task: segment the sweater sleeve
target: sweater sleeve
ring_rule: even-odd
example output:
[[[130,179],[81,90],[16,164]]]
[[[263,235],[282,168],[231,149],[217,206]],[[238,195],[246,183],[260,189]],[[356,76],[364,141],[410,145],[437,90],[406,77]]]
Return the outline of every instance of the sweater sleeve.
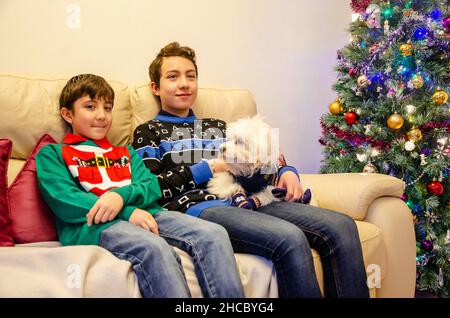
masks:
[[[128,220],[135,208],[159,210],[163,210],[156,203],[161,196],[161,192],[158,184],[157,177],[146,168],[137,154],[131,146],[127,146],[131,159],[131,172],[132,180],[131,184],[118,188],[111,189],[110,192],[115,192],[122,196],[124,203],[124,207],[120,213],[119,217]]]
[[[195,179],[194,178],[192,170],[187,166],[181,165],[171,169],[166,169],[161,162],[161,158],[159,149],[160,143],[160,139],[148,128],[148,124],[143,124],[135,129],[132,146],[137,152],[139,156],[143,161],[145,165],[153,174],[158,175],[158,180],[162,193],[161,204],[165,204],[186,191],[195,189],[198,184]],[[206,168],[210,171],[209,167],[201,166],[199,168],[199,174],[203,175],[196,180],[201,181],[207,173]]]
[[[61,220],[66,223],[82,223],[86,222],[86,215],[95,203],[98,198],[95,194],[86,192],[80,188],[68,170],[62,158],[60,151],[60,145],[55,145],[51,144],[42,148],[36,156],[36,162],[38,182],[40,191],[43,197],[55,215]]]

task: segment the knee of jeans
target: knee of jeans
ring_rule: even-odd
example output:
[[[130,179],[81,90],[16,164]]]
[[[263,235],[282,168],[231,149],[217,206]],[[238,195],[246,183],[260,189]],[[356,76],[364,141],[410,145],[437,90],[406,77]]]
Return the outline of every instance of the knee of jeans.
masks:
[[[223,226],[220,225],[215,223],[209,222],[207,225],[202,228],[202,233],[206,238],[210,238],[221,241],[229,241],[229,236],[226,230]]]
[[[166,253],[173,253],[173,249],[171,247],[162,237],[158,236],[149,236],[146,240],[142,240],[139,244],[146,252],[152,255],[155,257],[158,255],[162,255]]]
[[[278,231],[277,235],[279,240],[285,244],[286,244],[290,246],[303,247],[301,246],[307,247],[308,245],[308,241],[303,231],[296,226],[292,224],[293,225],[288,225],[284,226],[282,231]]]
[[[342,214],[339,214],[333,221],[333,226],[329,228],[331,238],[337,238],[341,244],[351,243],[351,242],[355,241],[359,242],[358,237],[358,232],[356,224],[350,216]]]

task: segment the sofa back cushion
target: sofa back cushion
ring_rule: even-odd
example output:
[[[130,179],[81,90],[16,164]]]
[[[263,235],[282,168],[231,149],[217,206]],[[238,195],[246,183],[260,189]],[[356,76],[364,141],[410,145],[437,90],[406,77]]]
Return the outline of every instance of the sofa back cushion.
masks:
[[[54,241],[58,239],[53,213],[42,198],[38,187],[35,158],[36,155],[42,147],[55,141],[50,135],[45,134],[40,139],[31,152],[27,160],[8,190],[9,214],[13,236],[15,243],[29,243],[47,241]]]
[[[12,141],[5,139],[0,139],[0,246],[14,246],[14,241],[13,241],[8,210],[7,189],[7,173],[8,163],[11,152],[12,146]]]
[[[13,148],[11,157],[17,159],[26,159],[33,147],[41,136],[46,132],[54,137],[57,142],[61,142],[69,128],[59,114],[59,97],[62,89],[69,78],[34,78],[22,76],[6,75],[0,75],[0,113],[2,117],[0,128],[0,138],[7,138],[13,141]],[[128,86],[116,81],[108,81],[115,92],[112,128],[108,136],[112,144],[123,145],[128,141],[131,130],[131,109]]]
[[[207,118],[209,117],[221,119],[227,122],[231,122],[243,117],[256,115],[257,110],[254,98],[250,91],[243,89],[199,88],[197,99],[193,107],[194,112],[198,118]],[[132,122],[132,132],[139,125],[153,118],[158,112],[160,108],[160,103],[158,98],[152,94],[148,83],[142,83],[131,86]]]

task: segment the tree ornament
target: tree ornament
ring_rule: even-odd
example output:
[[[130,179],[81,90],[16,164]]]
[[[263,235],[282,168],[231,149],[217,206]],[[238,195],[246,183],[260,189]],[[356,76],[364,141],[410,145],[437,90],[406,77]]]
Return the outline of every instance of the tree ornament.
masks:
[[[428,252],[432,251],[433,249],[433,243],[429,240],[425,239],[421,241],[420,245],[422,250]]]
[[[450,33],[450,16],[446,17],[443,21],[443,25],[446,30],[446,32]]]
[[[407,137],[409,141],[411,141],[416,142],[421,140],[423,136],[422,137],[422,133],[419,128],[413,127],[409,132],[408,130]]]
[[[351,77],[355,77],[357,74],[358,73],[356,69],[354,68],[350,68],[348,73]]]
[[[343,107],[339,100],[339,98],[335,98],[337,99],[333,102],[329,104],[329,109],[330,113],[337,115],[343,112]]]
[[[418,89],[422,87],[424,83],[424,80],[420,74],[415,74],[412,79],[411,82],[412,82],[412,86],[416,89]]]
[[[362,75],[358,77],[357,82],[358,87],[363,88],[365,88],[369,86],[370,82],[365,75]]]
[[[384,22],[384,34],[387,35],[388,35],[390,30],[389,22],[390,21],[386,20]]]
[[[403,126],[404,122],[404,120],[402,116],[397,114],[398,113],[393,113],[387,120],[387,125],[390,129],[394,129],[395,130],[399,129]]]
[[[442,105],[446,103],[448,99],[448,93],[443,90],[438,90],[432,95],[432,99],[434,103],[438,105]]]
[[[419,41],[424,40],[427,36],[429,31],[428,30],[426,27],[420,27],[418,28],[417,28],[413,35],[413,39],[417,41]]]
[[[409,152],[415,149],[415,145],[413,141],[407,141],[404,146],[405,150],[409,151]]]
[[[411,115],[415,113],[416,111],[416,107],[413,105],[409,105],[405,106],[405,107],[407,114]]]
[[[433,181],[427,184],[427,189],[430,194],[436,195],[440,196],[439,195],[443,194],[444,188],[442,184],[438,181]]]
[[[413,55],[412,54],[412,52],[413,48],[411,44],[407,43],[408,44],[402,44],[399,49],[401,55],[405,57]]]
[[[352,10],[356,13],[364,13],[366,10],[368,6],[372,1],[373,0],[352,0],[351,2],[351,6]]]
[[[365,165],[362,172],[365,173],[371,174],[372,173],[377,173],[377,169],[376,166],[371,163],[369,163]]]
[[[433,9],[430,13],[429,16],[430,16],[432,20],[437,21],[441,18],[442,14],[442,11],[436,8],[437,9]]]
[[[344,119],[348,125],[352,125],[358,122],[358,119],[359,117],[357,113],[353,111],[350,111],[346,113],[345,112]]]
[[[381,7],[376,4],[372,4],[367,7],[366,12],[367,17],[366,22],[367,26],[372,29],[375,28],[381,28]]]

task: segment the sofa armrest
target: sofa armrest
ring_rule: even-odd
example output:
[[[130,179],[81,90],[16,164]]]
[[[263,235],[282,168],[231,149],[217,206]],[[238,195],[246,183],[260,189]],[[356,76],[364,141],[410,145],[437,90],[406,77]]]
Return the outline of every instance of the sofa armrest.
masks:
[[[365,220],[368,209],[372,202],[379,197],[401,197],[404,191],[404,182],[397,178],[382,174],[346,173],[340,173],[336,174],[299,174],[304,188],[311,188],[313,199],[319,207],[331,209],[348,215],[356,220]]]

